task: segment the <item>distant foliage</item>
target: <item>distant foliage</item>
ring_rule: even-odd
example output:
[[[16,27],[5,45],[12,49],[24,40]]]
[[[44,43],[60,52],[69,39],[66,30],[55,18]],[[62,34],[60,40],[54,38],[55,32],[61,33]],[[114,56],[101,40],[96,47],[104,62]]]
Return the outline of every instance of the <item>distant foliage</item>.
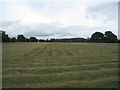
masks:
[[[109,43],[113,43],[118,42],[117,36],[110,31],[106,31],[105,34],[105,42]]]
[[[11,42],[17,42],[17,39],[14,37],[12,37],[11,40]]]
[[[30,37],[29,42],[38,42],[38,38],[37,40],[36,37]]]
[[[88,39],[80,38],[68,38],[64,39],[51,39],[50,42],[88,42]]]
[[[5,33],[5,31],[0,31],[0,32],[2,35],[2,42],[10,42],[10,38],[9,38],[8,34]]]
[[[24,35],[20,34],[22,35],[18,35],[17,40],[19,42],[25,42],[26,37],[25,39]]]
[[[106,31],[105,34],[104,34],[100,32],[96,32],[92,34],[91,38],[91,42],[102,43],[104,42],[109,43],[114,43],[118,42],[117,36],[110,31]]]
[[[35,37],[26,38],[23,34],[22,36],[22,34],[17,36],[17,38],[13,37],[11,38],[8,36],[9,35],[4,32],[6,31],[0,31],[0,33],[2,36],[2,42],[87,42],[102,43],[115,43],[120,42],[120,40],[117,39],[117,36],[110,31],[106,31],[105,34],[104,34],[100,32],[96,32],[92,34],[90,38],[84,39],[86,38],[71,38],[57,39],[53,38],[49,40],[47,39],[48,40],[40,39],[39,40]]]
[[[104,34],[100,32],[96,32],[92,34],[91,38],[91,42],[101,42],[99,43],[104,42],[104,38],[105,40],[104,35]]]

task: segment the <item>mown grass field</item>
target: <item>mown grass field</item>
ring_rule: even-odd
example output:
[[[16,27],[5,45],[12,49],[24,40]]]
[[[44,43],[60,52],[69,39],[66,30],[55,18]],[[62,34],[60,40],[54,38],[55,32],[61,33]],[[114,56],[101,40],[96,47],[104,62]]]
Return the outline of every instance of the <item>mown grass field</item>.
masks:
[[[117,81],[118,83],[118,44],[108,43],[39,43],[29,43],[25,42],[23,43],[3,43],[3,88],[117,88],[118,86]]]

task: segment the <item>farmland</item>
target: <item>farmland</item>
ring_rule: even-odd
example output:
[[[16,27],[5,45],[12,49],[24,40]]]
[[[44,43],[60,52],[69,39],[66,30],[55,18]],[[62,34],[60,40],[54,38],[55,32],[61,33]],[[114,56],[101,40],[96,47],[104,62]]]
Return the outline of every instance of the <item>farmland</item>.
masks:
[[[115,88],[117,87],[118,75],[118,44],[114,43],[61,43],[56,42],[52,43],[47,43],[43,42],[43,43],[39,42],[35,43],[36,42],[25,42],[23,43],[18,42],[14,43],[3,43],[3,62],[2,60],[3,68],[2,70],[3,74],[3,88]]]

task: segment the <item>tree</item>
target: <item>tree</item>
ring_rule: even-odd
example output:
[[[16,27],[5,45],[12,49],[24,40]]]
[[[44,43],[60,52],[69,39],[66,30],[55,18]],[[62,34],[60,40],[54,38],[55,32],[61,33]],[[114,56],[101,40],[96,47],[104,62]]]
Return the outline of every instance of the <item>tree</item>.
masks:
[[[92,41],[90,42],[104,42],[105,41],[104,38],[104,34],[100,32],[97,32],[93,33],[90,40]]]
[[[45,42],[45,40],[41,39],[39,39],[39,42]]]
[[[87,36],[86,42],[90,42],[90,38],[88,37]]]
[[[118,43],[120,43],[120,39],[119,38]]]
[[[104,35],[105,35],[105,41],[108,43],[114,43],[118,41],[117,36],[110,31],[106,31]]]
[[[18,42],[25,42],[25,37],[21,34],[20,36],[19,34],[17,38]]]
[[[11,40],[11,42],[16,42],[17,40],[14,36]]]
[[[0,42],[2,42],[2,29],[0,32]]]
[[[46,42],[49,42],[48,38],[47,40],[46,38]]]
[[[36,37],[30,37],[29,41],[32,42],[38,42],[38,38],[37,40]]]
[[[9,35],[4,32],[6,31],[0,31],[0,32],[2,35],[2,42],[9,42],[10,40],[9,36],[7,36]]]
[[[27,38],[26,37],[25,42],[29,42],[29,39]]]

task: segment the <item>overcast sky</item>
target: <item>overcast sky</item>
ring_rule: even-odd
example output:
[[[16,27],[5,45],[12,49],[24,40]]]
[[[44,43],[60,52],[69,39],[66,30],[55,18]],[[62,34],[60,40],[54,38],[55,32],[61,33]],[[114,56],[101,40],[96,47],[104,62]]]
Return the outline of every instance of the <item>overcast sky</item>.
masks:
[[[92,36],[90,35],[97,31],[101,32],[110,31],[111,31],[117,35],[118,35],[118,0],[104,0],[104,3],[103,0],[37,0],[33,1],[29,0],[9,0],[9,2],[5,0],[1,0],[0,3],[0,29],[5,30],[7,34],[8,33],[10,37],[15,37],[19,34],[23,34],[27,37],[34,36],[40,39],[60,38],[67,38],[82,37],[86,38]]]

